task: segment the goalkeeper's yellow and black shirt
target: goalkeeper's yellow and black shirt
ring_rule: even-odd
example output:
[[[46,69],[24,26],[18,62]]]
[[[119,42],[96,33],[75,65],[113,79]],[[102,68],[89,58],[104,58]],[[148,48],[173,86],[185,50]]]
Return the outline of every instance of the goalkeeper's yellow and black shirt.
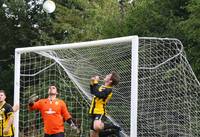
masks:
[[[14,136],[14,128],[13,123],[11,126],[8,132],[9,133],[5,135],[5,133],[3,136],[3,131],[5,127],[6,129],[8,122],[9,118],[14,116],[14,113],[11,105],[7,103],[5,103],[0,109],[0,137],[7,137]]]
[[[105,115],[106,113],[106,106],[109,100],[111,99],[112,95],[112,86],[109,86],[99,85],[97,81],[95,82],[90,84],[90,88],[91,94],[95,95],[94,96],[92,100],[92,102],[89,110],[89,114],[96,114]]]

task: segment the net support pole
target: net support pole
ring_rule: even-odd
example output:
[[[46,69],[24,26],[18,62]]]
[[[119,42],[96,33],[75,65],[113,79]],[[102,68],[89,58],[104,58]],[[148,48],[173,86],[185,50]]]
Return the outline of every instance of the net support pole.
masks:
[[[138,36],[134,36],[132,40],[132,51],[131,56],[132,54],[131,61],[132,59],[131,64],[131,124],[130,133],[130,137],[137,137],[137,110],[138,94],[138,61],[139,63],[138,54],[139,44],[139,40]]]
[[[20,53],[15,51],[15,66],[14,81],[14,104],[19,104],[20,92],[20,58],[21,54]],[[19,135],[19,111],[20,111],[19,109],[16,113],[15,111],[14,117],[15,121],[14,119],[15,133],[15,137],[18,137]]]

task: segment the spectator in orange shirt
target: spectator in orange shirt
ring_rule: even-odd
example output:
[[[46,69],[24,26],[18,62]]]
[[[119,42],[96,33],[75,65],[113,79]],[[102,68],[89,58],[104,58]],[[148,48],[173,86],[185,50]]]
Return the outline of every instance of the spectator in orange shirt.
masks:
[[[64,121],[67,121],[73,129],[76,129],[78,133],[78,129],[75,125],[72,120],[72,117],[68,111],[67,107],[64,101],[55,97],[58,95],[57,88],[54,83],[49,86],[48,95],[49,95],[48,98],[38,100],[38,96],[34,95],[31,96],[29,100],[29,106],[30,110],[39,110],[41,113],[44,125],[44,129],[45,135],[44,137],[64,137]]]

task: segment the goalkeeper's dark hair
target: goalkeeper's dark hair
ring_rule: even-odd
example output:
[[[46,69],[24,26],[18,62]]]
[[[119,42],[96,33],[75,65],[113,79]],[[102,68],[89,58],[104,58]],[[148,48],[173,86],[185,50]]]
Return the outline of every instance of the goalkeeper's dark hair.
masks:
[[[50,82],[49,86],[53,86],[57,87],[56,83],[53,81],[51,82]]]
[[[120,79],[119,75],[116,71],[112,71],[111,74],[112,74],[111,78],[112,82],[113,87],[114,86],[118,84]]]
[[[52,81],[49,85],[49,88],[51,86],[55,86],[58,92],[59,90],[59,89],[56,83],[57,82]]]

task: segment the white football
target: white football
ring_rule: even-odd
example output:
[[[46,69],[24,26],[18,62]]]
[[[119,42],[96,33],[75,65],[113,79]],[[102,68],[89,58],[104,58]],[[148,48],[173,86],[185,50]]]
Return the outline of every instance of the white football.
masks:
[[[51,13],[55,11],[56,7],[55,3],[51,0],[46,0],[43,4],[43,10],[48,13]]]

